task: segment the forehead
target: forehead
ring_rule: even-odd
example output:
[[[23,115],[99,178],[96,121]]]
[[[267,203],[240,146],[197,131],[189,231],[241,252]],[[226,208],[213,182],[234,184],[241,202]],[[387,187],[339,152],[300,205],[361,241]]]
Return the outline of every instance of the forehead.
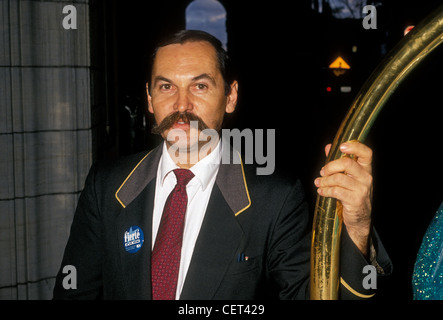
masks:
[[[218,62],[215,48],[207,42],[203,41],[199,41],[197,42],[188,42],[181,44],[172,44],[159,48],[156,54],[153,66],[152,75],[157,75],[187,73],[219,73]]]

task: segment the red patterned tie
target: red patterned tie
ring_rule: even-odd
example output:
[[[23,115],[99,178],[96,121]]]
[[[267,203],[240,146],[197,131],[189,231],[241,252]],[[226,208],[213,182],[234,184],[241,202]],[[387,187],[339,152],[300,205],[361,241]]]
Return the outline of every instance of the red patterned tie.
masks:
[[[152,291],[154,300],[173,300],[175,299],[181,252],[184,224],[184,219],[186,211],[188,198],[186,191],[186,186],[190,180],[195,176],[190,170],[182,169],[175,169],[174,172],[177,179],[177,183],[175,187],[169,195],[166,201],[152,254],[151,264],[152,272]]]

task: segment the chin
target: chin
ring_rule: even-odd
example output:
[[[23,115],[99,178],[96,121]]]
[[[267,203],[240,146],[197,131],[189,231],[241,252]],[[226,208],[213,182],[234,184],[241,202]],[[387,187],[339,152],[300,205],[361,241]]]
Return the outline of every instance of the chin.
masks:
[[[174,150],[179,150],[184,152],[188,152],[194,150],[192,149],[198,147],[199,136],[199,132],[194,130],[171,129],[162,136],[167,142],[168,146],[174,148]]]

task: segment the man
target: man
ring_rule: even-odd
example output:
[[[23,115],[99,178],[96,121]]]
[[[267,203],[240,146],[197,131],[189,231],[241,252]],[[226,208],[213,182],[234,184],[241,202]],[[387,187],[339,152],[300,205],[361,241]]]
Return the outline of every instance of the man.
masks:
[[[238,82],[230,77],[227,57],[218,40],[204,32],[187,30],[177,33],[158,46],[154,54],[151,77],[147,87],[149,111],[154,114],[156,125],[154,130],[163,137],[164,143],[150,152],[132,156],[110,164],[93,165],[76,211],[60,272],[57,277],[54,298],[115,299],[255,299],[259,298],[304,299],[309,297],[310,239],[309,213],[299,181],[276,175],[257,175],[254,167],[241,163],[238,154],[230,149],[229,144],[210,135],[205,139],[194,139],[205,132],[220,132],[224,115],[234,111],[237,103]],[[345,143],[341,148],[343,152],[357,156],[358,160],[344,159],[334,161],[322,168],[321,175],[315,182],[321,195],[337,197],[343,205],[344,230],[342,239],[341,298],[367,298],[373,296],[373,290],[362,287],[363,267],[372,261],[381,272],[390,268],[389,260],[377,236],[371,232],[371,149],[359,143]],[[68,264],[77,269],[76,289],[64,289],[63,282],[66,275],[61,271]],[[222,153],[230,151],[230,161],[221,161]],[[198,126],[191,125],[197,120]]]

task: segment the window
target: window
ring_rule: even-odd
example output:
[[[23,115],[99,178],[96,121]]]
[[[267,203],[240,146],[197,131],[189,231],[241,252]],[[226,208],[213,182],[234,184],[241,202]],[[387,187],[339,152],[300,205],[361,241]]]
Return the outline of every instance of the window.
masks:
[[[365,0],[312,0],[311,5],[312,9],[317,11],[320,13],[326,13],[332,14],[333,17],[339,19],[359,19],[363,18],[363,7],[369,2]]]
[[[226,14],[226,11],[222,4],[215,0],[196,0],[191,2],[186,9],[186,29],[202,30],[207,32],[219,39],[222,43],[225,50],[227,50]]]

